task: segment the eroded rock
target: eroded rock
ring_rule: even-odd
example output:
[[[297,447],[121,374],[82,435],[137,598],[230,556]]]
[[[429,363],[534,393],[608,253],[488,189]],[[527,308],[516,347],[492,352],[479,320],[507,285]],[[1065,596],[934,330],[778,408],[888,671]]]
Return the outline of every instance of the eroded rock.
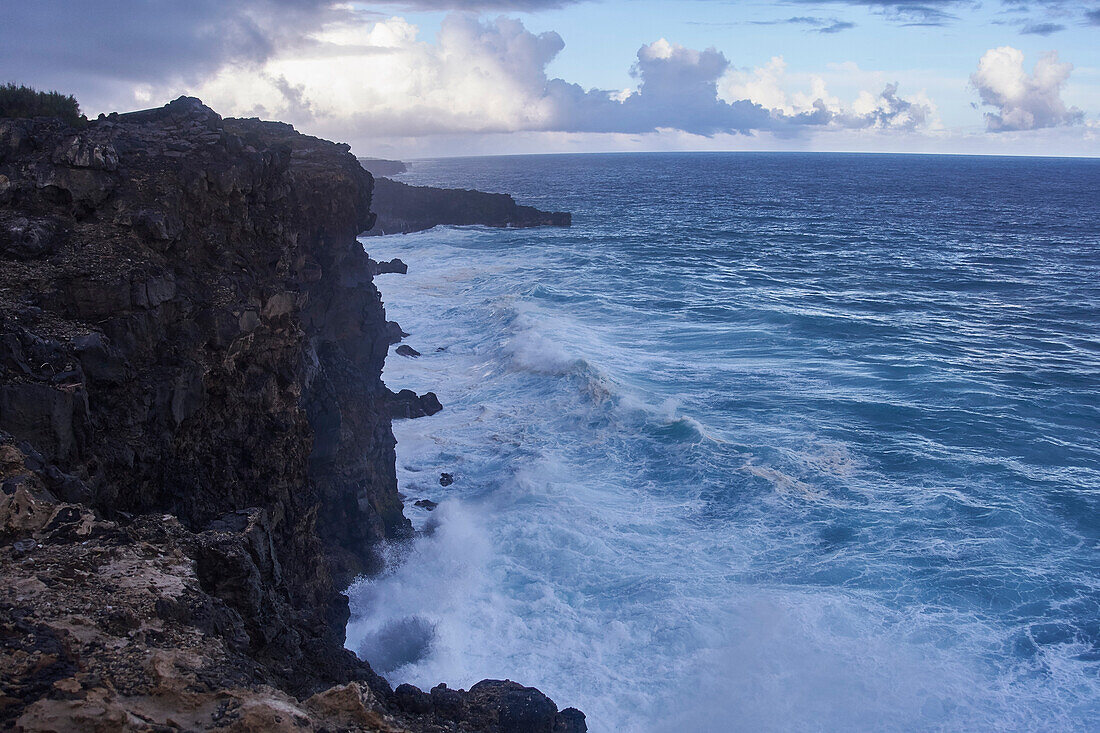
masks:
[[[162,108],[105,117],[77,131],[56,120],[0,120],[0,671],[0,728],[28,731],[109,730],[326,730],[497,731],[510,721],[544,721],[549,709],[540,698],[497,687],[423,694],[411,703],[342,646],[349,601],[339,592],[354,576],[380,568],[376,544],[411,535],[397,491],[391,418],[431,414],[442,408],[434,394],[390,393],[380,379],[389,346],[407,335],[386,317],[372,274],[403,269],[403,262],[372,264],[355,237],[376,222],[370,209],[373,181],[344,147],[306,136],[281,123],[223,119],[196,99],[181,98]]]

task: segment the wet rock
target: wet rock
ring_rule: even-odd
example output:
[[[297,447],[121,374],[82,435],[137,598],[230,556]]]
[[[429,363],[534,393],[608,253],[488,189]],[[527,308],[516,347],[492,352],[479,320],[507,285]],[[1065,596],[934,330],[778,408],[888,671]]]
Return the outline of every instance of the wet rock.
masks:
[[[538,690],[507,680],[484,680],[472,686],[466,697],[468,717],[474,729],[490,727],[503,733],[583,733],[587,730],[583,715],[573,709],[566,713],[559,713],[555,704]]]
[[[440,485],[444,487],[448,486],[454,483],[454,478],[453,474],[447,473],[441,473],[439,481]]]
[[[434,510],[438,505],[438,503],[431,500],[426,499],[422,499],[414,502],[414,506],[420,507],[430,511]]]
[[[464,716],[465,698],[461,691],[448,688],[445,683],[441,683],[430,690],[430,698],[432,706],[437,715],[454,720],[461,720]]]
[[[433,415],[443,409],[437,397],[432,391],[419,396],[411,390],[404,389],[395,394],[391,392],[389,397],[390,413],[393,419],[409,419]]]
[[[576,708],[570,707],[561,711],[556,718],[553,729],[554,733],[586,733],[587,730],[586,717],[584,713]]]
[[[398,323],[393,321],[386,322],[386,334],[390,344],[399,343],[404,338],[410,335],[402,329]]]
[[[432,697],[415,686],[406,683],[398,686],[394,692],[394,701],[398,708],[406,712],[417,714],[426,714],[432,710]]]
[[[415,358],[421,356],[421,352],[418,351],[407,345],[403,344],[396,347],[395,353],[399,355],[411,358]]]
[[[397,257],[387,262],[371,261],[371,270],[373,275],[384,274],[407,274],[408,270],[407,264]]]

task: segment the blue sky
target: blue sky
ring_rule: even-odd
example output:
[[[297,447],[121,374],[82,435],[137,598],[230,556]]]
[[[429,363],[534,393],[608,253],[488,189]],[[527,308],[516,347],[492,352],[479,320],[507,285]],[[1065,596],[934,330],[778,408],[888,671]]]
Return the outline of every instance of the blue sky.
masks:
[[[318,0],[191,0],[43,0],[14,6],[0,32],[0,67],[14,80],[74,92],[91,113],[159,104],[181,93],[196,94],[223,113],[285,119],[307,132],[349,141],[359,153],[397,156],[613,150],[768,149],[1100,155],[1100,1],[952,0],[737,2],[622,0],[417,0],[388,4]]]

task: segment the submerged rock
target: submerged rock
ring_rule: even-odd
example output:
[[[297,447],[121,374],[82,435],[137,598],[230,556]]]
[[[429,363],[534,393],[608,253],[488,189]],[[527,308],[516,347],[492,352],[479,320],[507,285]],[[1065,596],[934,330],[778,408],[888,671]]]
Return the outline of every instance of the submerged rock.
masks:
[[[440,485],[444,487],[448,486],[454,483],[454,478],[453,474],[447,473],[441,473],[439,481]]]

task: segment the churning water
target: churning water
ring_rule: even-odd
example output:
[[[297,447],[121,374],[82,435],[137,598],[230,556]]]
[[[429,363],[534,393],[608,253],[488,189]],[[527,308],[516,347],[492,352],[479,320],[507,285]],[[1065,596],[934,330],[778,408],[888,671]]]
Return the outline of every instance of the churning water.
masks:
[[[1100,161],[1076,160],[785,154],[674,154],[522,157],[417,162],[404,181],[515,192],[520,202],[575,212],[572,229],[500,230],[469,228],[363,240],[374,258],[404,258],[410,274],[379,278],[389,315],[410,332],[419,360],[390,356],[384,377],[391,389],[435,390],[446,409],[434,417],[397,423],[399,479],[411,519],[426,533],[409,547],[395,548],[389,574],[353,585],[348,643],[396,683],[468,685],[484,677],[513,678],[585,711],[593,731],[870,730],[1085,730],[1100,717]],[[411,504],[420,497],[442,502],[432,514]],[[454,485],[440,486],[440,472],[454,473]]]

